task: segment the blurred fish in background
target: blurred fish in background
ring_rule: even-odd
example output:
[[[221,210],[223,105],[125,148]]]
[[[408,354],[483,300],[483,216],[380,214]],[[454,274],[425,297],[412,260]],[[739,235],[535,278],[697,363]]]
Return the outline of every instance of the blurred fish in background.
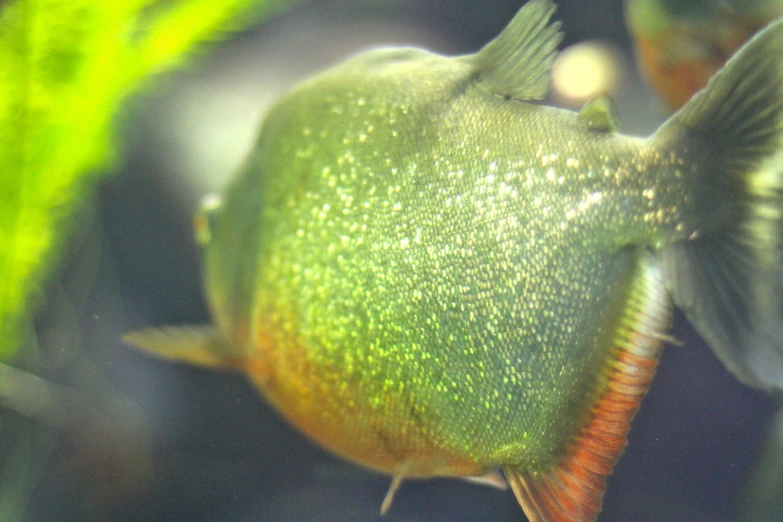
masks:
[[[635,45],[635,56],[642,72],[652,88],[671,111],[678,109],[703,87],[712,76],[738,48],[760,29],[783,14],[783,0],[626,0],[625,7],[627,26]]]
[[[104,348],[114,343],[115,329],[122,320],[114,277],[104,255],[100,223],[90,208],[80,216],[64,263],[56,279],[49,284],[46,307],[35,315],[36,364],[28,366],[30,373],[11,366],[0,366],[4,412],[2,428],[28,424],[26,438],[10,447],[14,449],[3,456],[16,455],[20,468],[4,468],[4,473],[18,481],[17,492],[24,501],[16,503],[18,514],[12,514],[10,498],[6,500],[3,520],[37,520],[42,504],[37,495],[44,493],[52,516],[68,520],[104,520],[118,506],[147,494],[154,480],[147,426],[139,407],[113,383],[107,369],[111,364],[111,353]],[[5,437],[15,431],[5,429],[1,431]]]
[[[203,194],[221,189],[251,144],[265,108],[299,79],[366,48],[383,44],[414,44],[446,54],[471,53],[497,33],[523,3],[518,0],[440,2],[433,0],[333,0],[307,4],[224,43],[201,67],[170,77],[164,90],[137,102],[124,136],[125,166],[99,193],[95,217],[85,218],[82,239],[73,241],[70,258],[48,290],[48,307],[38,315],[39,345],[46,352],[63,387],[34,381],[29,389],[63,399],[41,411],[61,413],[67,421],[29,441],[46,452],[39,462],[40,480],[32,480],[23,519],[33,522],[100,520],[127,521],[419,521],[452,522],[486,520],[523,522],[512,493],[446,480],[404,484],[392,513],[380,518],[378,502],[388,487],[387,478],[349,466],[325,454],[281,421],[241,377],[163,363],[138,354],[118,342],[121,332],[149,324],[205,322],[208,318],[201,294],[199,252],[192,239],[192,216]],[[690,329],[676,319],[674,335],[687,347],[666,350],[655,381],[631,429],[630,445],[612,476],[600,521],[735,521],[733,499],[759,448],[764,427],[774,410],[774,401],[735,382]],[[619,0],[562,0],[557,2],[566,37],[563,48],[579,50],[570,57],[600,80],[586,90],[564,64],[555,99],[559,104],[577,108],[597,90],[609,90],[618,102],[622,131],[648,135],[661,121],[633,70]],[[88,408],[95,416],[79,409],[97,399],[112,406]]]

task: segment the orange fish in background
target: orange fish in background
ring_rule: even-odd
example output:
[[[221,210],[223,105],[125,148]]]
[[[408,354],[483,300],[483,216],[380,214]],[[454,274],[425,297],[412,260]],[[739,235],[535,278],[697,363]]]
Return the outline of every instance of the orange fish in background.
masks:
[[[697,92],[750,37],[773,20],[783,15],[783,0],[625,0],[626,23],[635,44],[636,59],[641,71],[654,91],[660,96],[671,111],[677,110]]]

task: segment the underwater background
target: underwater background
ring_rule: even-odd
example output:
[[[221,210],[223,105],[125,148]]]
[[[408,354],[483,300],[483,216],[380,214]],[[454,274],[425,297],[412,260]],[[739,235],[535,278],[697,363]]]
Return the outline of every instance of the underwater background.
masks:
[[[520,8],[520,1],[430,0],[334,0],[302,3],[217,46],[189,70],[166,77],[153,91],[135,99],[122,125],[122,160],[118,173],[101,187],[92,205],[80,215],[62,267],[48,285],[45,304],[35,318],[44,377],[74,393],[63,400],[63,418],[56,428],[31,426],[29,447],[35,466],[5,468],[5,473],[19,473],[26,500],[25,521],[390,521],[525,521],[512,493],[445,479],[404,483],[388,516],[377,514],[390,480],[327,455],[282,421],[242,377],[152,359],[120,343],[123,331],[150,325],[204,323],[209,320],[201,293],[199,255],[192,233],[192,216],[202,195],[222,189],[252,143],[264,110],[294,82],[364,48],[381,44],[417,44],[448,55],[473,52],[498,33]],[[774,446],[758,461],[777,408],[774,398],[742,386],[732,378],[681,316],[675,316],[672,334],[683,343],[666,349],[655,380],[631,428],[628,447],[609,480],[600,521],[734,521],[740,516],[742,494],[754,465],[773,478],[782,464]],[[566,46],[595,39],[617,77],[607,84],[617,101],[623,133],[646,135],[656,128],[667,114],[637,76],[619,0],[560,0],[555,18],[562,20]],[[551,102],[578,109],[579,102],[562,93]]]

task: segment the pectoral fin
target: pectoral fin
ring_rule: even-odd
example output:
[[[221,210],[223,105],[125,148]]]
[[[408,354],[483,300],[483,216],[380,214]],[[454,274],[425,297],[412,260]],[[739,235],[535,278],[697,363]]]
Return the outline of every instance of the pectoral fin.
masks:
[[[237,368],[239,363],[236,356],[230,356],[234,351],[212,326],[197,326],[167,327],[144,329],[130,332],[123,335],[123,341],[157,357],[202,366],[225,368]]]

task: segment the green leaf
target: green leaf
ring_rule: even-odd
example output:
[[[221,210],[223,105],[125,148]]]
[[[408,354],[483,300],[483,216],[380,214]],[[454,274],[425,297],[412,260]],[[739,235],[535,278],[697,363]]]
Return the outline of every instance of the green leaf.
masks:
[[[18,0],[4,3],[0,0],[0,360],[6,360],[18,350],[24,323],[68,233],[70,219],[115,159],[112,125],[125,100],[145,85],[149,79],[182,64],[199,44],[221,38],[227,31],[237,30],[292,0]]]

